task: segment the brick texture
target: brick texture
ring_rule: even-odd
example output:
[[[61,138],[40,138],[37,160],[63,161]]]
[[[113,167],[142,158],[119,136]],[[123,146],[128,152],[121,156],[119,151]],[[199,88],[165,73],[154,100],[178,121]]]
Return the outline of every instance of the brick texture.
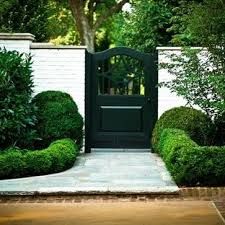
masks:
[[[221,201],[225,201],[225,187],[191,187],[189,188],[180,188],[180,196],[182,199],[205,200],[211,200],[215,201],[219,200]]]
[[[85,111],[84,113],[85,91],[85,49],[31,49],[31,54],[33,55],[34,85],[34,94],[44,91],[49,90],[58,90],[66,92],[70,94],[76,102],[79,110],[84,118]]]
[[[171,201],[175,200],[186,201],[197,201],[195,200],[213,201],[221,216],[225,219],[225,187],[191,187],[189,188],[180,188],[180,191],[178,195],[174,194],[173,195],[163,194],[129,194],[102,194],[104,195],[98,194],[82,195],[76,194],[78,195],[45,195],[23,196],[0,196],[0,204],[7,204],[30,203],[69,203],[92,202],[116,202],[121,201],[121,202],[152,201]]]
[[[44,202],[51,202],[66,201],[71,202],[94,201],[146,201],[151,200],[149,201],[156,200],[201,200],[221,202],[225,202],[225,187],[191,187],[189,188],[180,188],[179,194],[155,194],[151,193],[147,194],[115,194],[72,194],[74,195],[66,194],[42,195],[38,194],[38,195],[25,196],[21,195],[13,196],[8,196],[6,195],[0,196],[0,203],[9,202],[35,202],[39,201]]]

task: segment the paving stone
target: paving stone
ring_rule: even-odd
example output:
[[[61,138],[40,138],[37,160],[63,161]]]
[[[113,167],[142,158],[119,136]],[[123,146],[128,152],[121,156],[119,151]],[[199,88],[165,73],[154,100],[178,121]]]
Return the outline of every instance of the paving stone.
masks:
[[[144,192],[152,191],[153,192],[170,192],[178,191],[178,188],[172,179],[168,171],[167,171],[164,163],[158,155],[148,152],[141,152],[137,153],[129,152],[94,152],[90,154],[81,154],[78,158],[73,167],[65,172],[43,176],[31,177],[18,179],[4,180],[0,180],[0,193],[2,194],[10,192],[18,193],[35,192],[51,192],[86,192],[90,191],[99,193],[108,191],[113,192],[113,191]]]

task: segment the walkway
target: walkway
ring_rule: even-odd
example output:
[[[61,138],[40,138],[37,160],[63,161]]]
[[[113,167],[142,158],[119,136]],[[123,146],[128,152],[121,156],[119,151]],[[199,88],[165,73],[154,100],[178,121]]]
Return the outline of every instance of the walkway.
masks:
[[[224,225],[223,220],[217,211],[213,203],[206,201],[170,201],[166,202],[160,201],[154,201],[152,202],[124,202],[102,203],[53,203],[39,203],[31,204],[27,203],[13,204],[0,204],[0,224],[9,225],[27,224],[38,225],[57,225],[61,224],[72,225],[147,225]]]
[[[94,152],[90,154],[81,154],[78,158],[73,168],[61,173],[44,176],[24,178],[20,179],[2,180],[0,182],[0,194],[25,194],[48,193],[130,193],[178,193],[178,188],[169,175],[161,158],[155,154],[147,152],[136,153],[134,152]]]

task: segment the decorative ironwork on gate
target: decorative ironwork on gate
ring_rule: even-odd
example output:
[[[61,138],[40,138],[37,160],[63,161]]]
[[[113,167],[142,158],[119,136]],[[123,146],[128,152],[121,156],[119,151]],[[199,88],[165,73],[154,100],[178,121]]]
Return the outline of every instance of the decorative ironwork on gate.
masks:
[[[144,95],[145,84],[144,83],[144,79],[143,62],[137,59],[135,59],[129,56],[123,55],[117,55],[105,60],[98,61],[97,66],[98,88],[98,94],[101,95]]]

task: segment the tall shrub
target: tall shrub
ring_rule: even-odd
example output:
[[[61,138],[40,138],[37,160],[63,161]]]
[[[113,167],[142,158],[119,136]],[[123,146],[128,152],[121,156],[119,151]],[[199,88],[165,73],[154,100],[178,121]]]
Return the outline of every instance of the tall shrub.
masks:
[[[213,54],[202,49],[194,49],[186,48],[182,50],[180,55],[174,54],[170,55],[172,61],[168,63],[161,63],[161,67],[169,70],[167,71],[175,77],[170,81],[162,83],[159,85],[168,87],[172,92],[176,92],[177,96],[182,96],[187,102],[189,106],[198,106],[208,115],[213,118],[214,116],[221,115],[225,110],[225,85],[224,87],[225,79],[224,73],[222,67],[217,65],[213,58]]]
[[[225,50],[225,2],[220,0],[204,0],[202,4],[196,5],[193,10],[187,18],[188,29],[192,36],[198,41],[199,45],[207,48],[207,51],[192,49],[184,49],[179,56],[177,55],[171,55],[172,63],[164,64],[163,67],[167,68],[169,71],[175,78],[171,81],[165,84],[168,87],[174,92],[183,97],[188,101],[189,105],[197,105],[209,115],[213,118],[222,115],[225,111]]]
[[[28,144],[31,140],[33,136],[34,132],[32,128],[34,124],[35,119],[34,112],[34,107],[30,103],[33,85],[32,76],[31,64],[32,64],[30,56],[16,51],[7,51],[6,49],[0,50],[0,149],[6,148],[10,146],[19,145],[24,145]]]

